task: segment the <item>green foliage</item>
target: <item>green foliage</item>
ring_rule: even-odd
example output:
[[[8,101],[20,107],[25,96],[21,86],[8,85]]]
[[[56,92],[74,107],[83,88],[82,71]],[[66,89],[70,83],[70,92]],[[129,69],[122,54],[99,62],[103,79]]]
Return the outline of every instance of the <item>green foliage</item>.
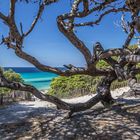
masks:
[[[1,67],[0,69],[3,73],[6,78],[11,81],[18,82],[23,82],[23,80],[20,75],[21,74],[16,73],[11,69],[4,71]],[[0,94],[4,94],[12,92],[11,91],[11,89],[5,88],[0,88]]]
[[[19,82],[23,82],[23,79],[22,79],[20,74],[16,73],[11,69],[10,69],[6,71],[3,72],[5,73],[3,73],[6,78],[11,81]]]
[[[96,91],[97,84],[99,83],[102,77],[94,77],[83,75],[74,75],[76,76],[66,77],[60,76],[56,78],[53,79],[51,83],[50,88],[48,92],[49,94],[62,98],[71,97],[82,96],[80,95],[94,94]],[[111,90],[113,90],[117,88],[121,88],[122,87],[127,86],[127,81],[118,82],[118,80],[117,80],[113,82],[111,86]],[[140,80],[140,75],[137,75],[137,78],[139,82]]]
[[[98,63],[96,65],[96,67],[100,69],[101,68],[106,68],[110,67],[108,63],[103,60],[102,60],[98,61]]]
[[[53,79],[51,83],[50,88],[48,92],[49,92],[49,94],[61,97],[71,97],[93,93],[95,92],[95,87],[97,86],[95,86],[98,82],[99,81],[99,77],[94,78],[90,76],[84,75],[73,75],[75,76],[65,77],[60,76],[58,77]]]

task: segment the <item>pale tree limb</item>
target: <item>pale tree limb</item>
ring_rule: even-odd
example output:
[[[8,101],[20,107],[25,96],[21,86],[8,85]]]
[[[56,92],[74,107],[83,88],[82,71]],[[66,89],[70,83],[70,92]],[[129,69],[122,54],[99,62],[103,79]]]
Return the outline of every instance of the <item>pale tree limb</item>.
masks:
[[[132,54],[132,52],[130,50],[126,49],[118,48],[114,48],[116,49],[109,49],[105,51],[99,55],[99,59],[109,58],[110,57],[114,56],[127,55]]]
[[[65,15],[58,16],[57,20],[57,24],[59,29],[69,40],[84,56],[85,59],[88,65],[90,62],[92,57],[90,52],[88,48],[86,46],[75,34],[73,30],[73,27],[74,17],[77,12],[78,8],[79,5],[82,0],[77,0],[73,3],[71,12],[68,14],[71,15],[71,18],[67,18],[69,19],[68,24],[68,25],[69,26],[65,27],[64,19],[63,21]],[[86,8],[83,10],[87,9],[87,3],[88,2],[84,2],[84,6],[86,6]]]

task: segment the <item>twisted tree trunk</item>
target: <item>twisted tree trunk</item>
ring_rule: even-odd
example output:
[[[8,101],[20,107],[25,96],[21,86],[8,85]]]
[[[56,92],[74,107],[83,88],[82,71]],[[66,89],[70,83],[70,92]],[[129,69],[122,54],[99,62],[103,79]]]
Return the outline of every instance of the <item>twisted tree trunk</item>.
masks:
[[[116,80],[116,77],[114,76],[115,77],[111,76],[107,76],[109,77],[104,77],[102,81],[101,82],[100,87],[99,85],[100,90],[102,86],[102,89],[106,89],[105,90],[102,97],[101,101],[103,105],[106,105],[114,103],[114,100],[112,96],[111,95],[110,88],[113,81]]]

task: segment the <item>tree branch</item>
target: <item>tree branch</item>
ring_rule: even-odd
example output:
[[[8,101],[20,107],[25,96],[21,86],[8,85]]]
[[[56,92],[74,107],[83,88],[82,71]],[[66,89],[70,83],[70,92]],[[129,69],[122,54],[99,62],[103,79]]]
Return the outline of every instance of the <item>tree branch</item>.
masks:
[[[8,17],[4,15],[4,14],[0,12],[0,19],[1,19],[5,22],[7,22],[8,18]]]
[[[97,91],[99,93],[87,101],[83,103],[74,103],[76,104],[67,103],[61,100],[56,97],[49,95],[46,94],[46,95],[37,90],[35,87],[28,85],[17,82],[12,82],[8,80],[3,76],[2,71],[0,71],[0,87],[4,87],[9,88],[15,90],[26,91],[31,93],[36,97],[42,100],[50,102],[54,104],[60,109],[69,110],[71,115],[75,112],[83,111],[88,109],[95,105],[96,104],[100,101],[103,100],[106,95],[106,93],[107,95],[109,90],[110,92],[110,86],[113,80],[114,82],[115,78],[116,77],[107,77],[103,78],[101,82],[99,83]]]
[[[74,17],[79,18],[85,17],[96,11],[102,10],[101,9],[109,4],[110,4],[116,1],[117,0],[109,0],[107,1],[106,1],[97,6],[94,6],[94,7],[90,9],[86,10],[86,12],[84,12],[86,8],[87,9],[87,5],[84,4],[83,7],[84,5],[84,10],[82,12],[78,12],[78,11],[74,14],[73,15],[68,13],[67,14],[63,14],[62,20],[64,20],[69,19]]]
[[[131,28],[131,30],[123,46],[123,48],[128,48],[129,45],[131,41],[134,36],[135,32],[134,28],[135,27]]]
[[[63,71],[57,68],[52,67],[48,66],[45,65],[40,63],[36,58],[28,54],[21,50],[23,49],[19,48],[16,48],[15,51],[16,55],[21,58],[27,61],[32,64],[39,69],[45,72],[45,71],[48,72],[52,72],[62,76],[70,76],[78,74],[85,75],[96,76],[94,75],[98,76],[96,75],[100,76],[107,75],[110,73],[110,74],[113,73],[109,70],[105,70],[105,69],[100,70],[96,69],[91,71],[89,69],[81,68],[72,69]],[[13,48],[15,48],[14,46]]]
[[[70,31],[65,28],[64,23],[62,19],[63,19],[63,15],[62,15],[58,17],[57,20],[57,24],[59,29],[69,40],[84,56],[87,63],[88,65],[90,63],[92,56],[89,50],[82,41],[78,39],[78,38],[74,33],[73,31]]]
[[[27,32],[23,34],[24,36],[25,37],[29,35],[32,31],[37,23],[43,12],[45,7],[45,4],[43,2],[39,7],[39,9],[37,15],[32,23],[31,27],[30,28]]]
[[[57,0],[43,0],[42,4],[40,4],[39,9],[35,18],[33,22],[32,23],[31,27],[30,28],[27,32],[23,34],[24,36],[25,37],[29,35],[32,31],[37,23],[42,14],[44,10],[46,5],[49,5],[53,3],[57,2]]]
[[[34,87],[29,85],[17,82],[12,82],[6,79],[3,75],[1,71],[0,72],[0,87],[6,87],[11,89],[16,90],[26,91],[31,93],[36,97],[42,100],[47,101],[53,103],[60,108],[63,109],[69,110],[70,108],[70,104],[66,103],[59,99],[53,96],[49,95],[45,95],[39,91]]]
[[[109,49],[105,51],[101,54],[100,53],[99,59],[110,58],[108,57],[117,56],[121,56],[119,55],[123,56],[121,55],[128,55],[133,53],[127,49],[117,48],[115,49]]]
[[[102,14],[101,14],[97,20],[89,22],[79,23],[74,24],[75,27],[84,26],[91,26],[96,25],[101,22],[102,19],[107,15],[111,13],[116,13],[124,11],[126,12],[127,11],[128,13],[129,10],[124,8],[124,7],[116,9],[114,8],[106,11]]]
[[[15,8],[16,0],[10,0],[10,9],[9,16],[10,14],[10,19],[14,20],[15,14]]]

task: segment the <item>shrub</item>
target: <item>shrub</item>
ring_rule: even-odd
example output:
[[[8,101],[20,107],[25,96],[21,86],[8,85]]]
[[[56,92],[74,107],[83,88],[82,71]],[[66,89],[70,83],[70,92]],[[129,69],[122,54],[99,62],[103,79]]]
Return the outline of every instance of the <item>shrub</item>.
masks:
[[[100,78],[94,78],[90,76],[82,75],[77,75],[73,76],[67,77],[62,77],[60,76],[56,78],[53,79],[51,83],[50,88],[48,92],[49,92],[49,94],[61,97],[73,97],[82,95],[91,94],[95,92],[95,86],[98,82],[99,81],[98,79]]]
[[[15,72],[11,69],[5,71],[1,68],[0,67],[1,72],[2,70],[4,75],[8,80],[18,82],[23,82],[23,80],[21,76],[19,76],[21,75]],[[6,88],[0,88],[0,94],[6,94],[11,92],[13,90]]]

